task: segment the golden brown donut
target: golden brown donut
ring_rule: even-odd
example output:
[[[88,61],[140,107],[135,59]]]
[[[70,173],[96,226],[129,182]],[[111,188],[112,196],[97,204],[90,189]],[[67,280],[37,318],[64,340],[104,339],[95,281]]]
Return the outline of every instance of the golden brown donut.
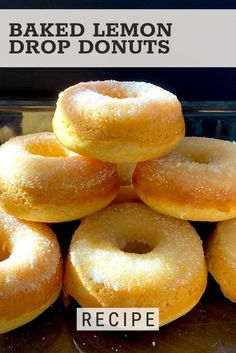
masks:
[[[134,172],[136,165],[136,163],[119,163],[118,165],[117,163],[117,168],[120,185],[120,189],[118,193],[113,201],[114,203],[135,202],[141,202],[136,192],[132,183],[133,172]]]
[[[187,220],[198,221],[219,221],[236,217],[236,145],[228,141],[219,140],[211,138],[197,137],[185,137],[176,150],[167,156],[138,164],[134,173],[133,182],[138,196],[148,205],[152,208],[164,214]]]
[[[59,246],[55,235],[47,226],[39,223],[28,222],[17,219],[0,211],[0,334],[14,329],[32,320],[39,315],[51,305],[57,298],[60,292],[62,284],[62,261]]]
[[[96,160],[76,154],[67,150],[59,144],[53,133],[45,132],[18,137],[10,140],[0,147],[0,164],[5,167],[0,169],[0,208],[8,213],[20,218],[33,221],[46,222],[59,222],[68,221],[82,217],[98,210],[109,204],[116,195],[119,189],[119,183],[115,165],[109,163]]]
[[[121,185],[118,193],[113,201],[113,203],[117,203],[132,202],[142,202],[138,196],[132,183],[129,185]]]
[[[232,302],[236,302],[236,219],[232,219],[218,223],[216,228],[210,238],[208,239],[206,249],[206,257],[208,269],[211,274],[220,286],[224,296],[231,300]]]
[[[187,222],[159,214],[141,203],[125,203],[117,205],[112,205],[105,209],[83,219],[81,224],[73,236],[66,263],[64,281],[64,291],[66,295],[72,295],[83,307],[156,307],[160,309],[160,324],[163,325],[183,315],[193,308],[199,300],[206,287],[207,273],[201,240],[191,225]]]
[[[132,184],[132,179],[134,171],[136,167],[136,163],[118,163],[117,165],[116,163],[118,175],[120,183],[120,185],[128,185]]]
[[[116,163],[144,161],[158,156],[162,156],[173,150],[184,136],[185,127],[180,103],[175,95],[155,85],[143,82],[96,81],[95,81],[93,82],[82,82],[65,90],[59,96],[53,122],[53,130],[60,142],[68,149],[91,157]]]

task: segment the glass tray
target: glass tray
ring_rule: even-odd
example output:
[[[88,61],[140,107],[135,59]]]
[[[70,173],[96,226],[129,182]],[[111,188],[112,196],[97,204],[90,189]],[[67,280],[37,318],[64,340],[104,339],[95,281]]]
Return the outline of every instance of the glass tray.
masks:
[[[153,352],[164,353],[218,353],[222,352],[231,353],[236,353],[236,305],[224,298],[218,286],[210,276],[207,289],[202,298],[193,310],[181,318],[161,328],[159,332],[80,332],[76,332],[75,323],[76,302],[69,308],[65,310],[61,298],[39,317],[30,323],[8,333],[0,335],[0,353],[73,353],[77,352],[84,353],[111,353],[115,352],[126,353],[149,353]],[[183,109],[186,122],[186,135],[215,137],[224,139],[236,140],[236,101],[232,102],[183,102]],[[51,121],[55,107],[55,102],[49,101],[0,101],[0,142],[2,143],[14,136],[41,131],[51,131]],[[77,221],[52,225],[62,247],[63,255],[65,256],[72,234],[78,225]],[[214,228],[214,223],[192,223],[204,241]]]

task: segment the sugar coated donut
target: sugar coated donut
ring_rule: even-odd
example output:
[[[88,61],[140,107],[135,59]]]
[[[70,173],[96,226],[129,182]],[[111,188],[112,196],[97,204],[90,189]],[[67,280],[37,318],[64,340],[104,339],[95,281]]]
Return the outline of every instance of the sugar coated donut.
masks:
[[[93,81],[95,82],[82,82],[65,90],[59,96],[53,122],[53,129],[60,142],[68,149],[87,156],[116,163],[141,161],[164,155],[173,150],[184,136],[185,127],[180,103],[175,95],[155,85],[143,82]]]
[[[208,138],[196,137],[186,137],[180,144],[175,151],[165,157],[144,162],[138,164],[134,173],[133,182],[138,196],[148,205],[152,208],[164,214],[187,220],[200,221],[219,221],[236,217],[236,144],[226,141]]]
[[[76,154],[67,150],[59,144],[53,133],[49,133],[45,132],[18,137],[10,140],[0,147],[0,164],[5,167],[0,169],[0,208],[8,213],[20,218],[33,221],[50,222],[57,222],[68,221],[82,217],[98,210],[109,204],[116,195],[119,189],[119,183],[115,165],[109,163],[96,160]]]
[[[83,219],[81,224],[73,237],[66,263],[64,282],[64,292],[74,297],[83,307],[156,307],[160,309],[160,324],[163,325],[185,314],[198,302],[206,287],[207,273],[201,240],[191,225],[187,222],[159,214],[141,203],[126,203],[117,205],[112,205],[105,209]]]
[[[113,201],[113,203],[117,203],[132,202],[142,202],[139,198],[137,194],[133,185],[134,184],[129,184],[131,185],[121,185],[118,193]]]
[[[219,222],[215,230],[207,242],[206,251],[206,256],[208,269],[211,274],[220,286],[224,296],[231,300],[232,302],[236,302],[236,219],[228,220],[227,221]]]
[[[118,165],[117,163],[117,168],[120,185],[120,189],[118,193],[113,201],[114,203],[135,202],[139,202],[141,201],[138,196],[136,192],[132,183],[132,178],[136,165],[136,163],[119,163]]]
[[[51,305],[57,298],[60,292],[62,284],[62,264],[59,246],[55,235],[47,226],[39,223],[28,222],[17,219],[0,211],[0,334],[14,329],[32,320],[39,315]]]
[[[136,167],[136,163],[119,163],[115,166],[117,166],[117,170],[120,183],[120,185],[128,185],[132,184],[132,179],[134,171]]]

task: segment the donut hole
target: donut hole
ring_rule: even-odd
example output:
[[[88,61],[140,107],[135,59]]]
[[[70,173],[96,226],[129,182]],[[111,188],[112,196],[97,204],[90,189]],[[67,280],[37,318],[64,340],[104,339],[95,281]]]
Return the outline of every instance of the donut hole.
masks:
[[[28,152],[33,155],[36,155],[44,157],[53,157],[60,158],[60,157],[64,158],[68,156],[68,153],[62,145],[61,147],[58,143],[50,141],[50,143],[44,142],[46,143],[33,144],[27,147]]]
[[[185,157],[188,159],[192,162],[200,164],[208,164],[212,161],[211,160],[210,156],[205,153],[200,153],[196,154],[186,155]]]
[[[121,250],[124,252],[129,253],[141,254],[145,254],[151,252],[153,249],[149,244],[141,240],[130,240],[121,246]]]
[[[210,161],[208,156],[204,155],[200,155],[196,156],[193,156],[192,161],[193,159],[193,162],[201,164],[208,164]]]
[[[2,242],[4,243],[0,244],[0,262],[1,262],[9,258],[10,256],[10,251],[6,242]]]
[[[138,96],[136,92],[135,92],[130,89],[125,88],[127,87],[118,86],[120,85],[115,85],[115,87],[113,87],[109,85],[100,85],[97,90],[101,95],[108,96],[112,98],[119,99],[135,98]]]

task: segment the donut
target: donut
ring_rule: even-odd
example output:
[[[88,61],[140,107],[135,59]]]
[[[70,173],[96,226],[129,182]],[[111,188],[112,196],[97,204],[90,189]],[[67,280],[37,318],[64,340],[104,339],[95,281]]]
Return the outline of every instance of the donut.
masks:
[[[132,183],[132,179],[133,175],[136,165],[136,163],[118,163],[117,165],[116,163],[118,175],[120,183],[120,185],[131,185]]]
[[[129,184],[131,185],[121,185],[118,193],[115,198],[112,202],[115,203],[134,202],[142,202],[139,198],[137,194],[133,185],[134,184]]]
[[[136,163],[120,163],[118,164],[117,165],[117,169],[120,185],[120,189],[118,193],[113,201],[114,203],[135,202],[140,202],[140,200],[136,192],[132,183],[132,178],[134,170],[136,166]]]
[[[207,241],[205,253],[206,255],[207,266],[210,273],[219,285],[225,297],[229,299],[233,302],[236,302],[236,219],[223,221],[218,223],[215,229],[210,237]]]
[[[49,307],[57,298],[60,292],[62,285],[62,261],[59,246],[55,234],[51,231],[49,227],[43,224],[23,221],[6,214],[0,210],[0,333],[8,332],[34,319]]]
[[[187,220],[198,221],[219,221],[236,217],[236,145],[231,142],[217,139],[200,137],[185,137],[176,150],[167,156],[162,158],[144,162],[138,164],[134,173],[133,182],[138,196],[150,207],[164,214]]]
[[[160,314],[160,324],[163,325],[183,315],[193,308],[205,290],[207,278],[207,271],[201,241],[194,229],[187,221],[180,220],[160,214],[141,203],[125,203],[117,205],[114,204],[94,214],[84,218],[73,236],[68,255],[66,260],[64,282],[64,293],[75,298],[82,307],[152,307],[159,308]]]
[[[53,130],[60,142],[67,148],[83,155],[115,163],[135,162],[147,160],[158,156],[162,156],[173,150],[184,136],[185,126],[180,103],[175,95],[155,85],[143,82],[122,82],[110,80],[106,81],[82,82],[67,89],[59,95],[53,122]]]
[[[0,208],[10,214],[19,218],[32,221],[47,222],[60,222],[74,220],[96,211],[108,205],[116,195],[119,189],[119,183],[115,165],[109,163],[96,160],[76,154],[66,149],[59,144],[53,133],[48,132],[44,132],[17,137],[8,141],[0,147],[0,164],[4,166],[0,171]]]

